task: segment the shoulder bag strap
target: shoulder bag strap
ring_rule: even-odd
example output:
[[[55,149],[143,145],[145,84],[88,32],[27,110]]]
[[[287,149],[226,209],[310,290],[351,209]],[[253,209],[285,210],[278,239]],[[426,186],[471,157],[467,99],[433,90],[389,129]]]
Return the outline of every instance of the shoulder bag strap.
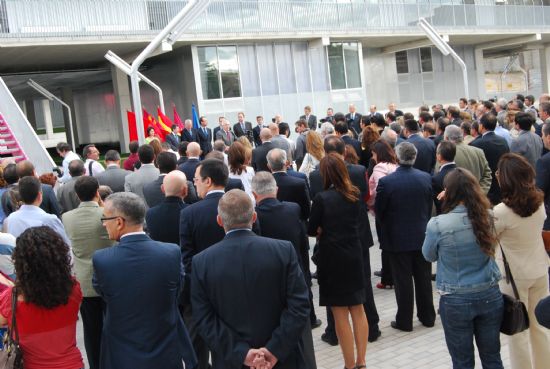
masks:
[[[92,167],[94,162],[92,159],[89,164],[89,169],[88,167],[89,176],[92,177],[93,175]]]
[[[18,331],[16,323],[16,316],[17,298],[17,294],[16,289],[17,288],[13,287],[12,292],[12,326],[9,332],[9,338],[14,342],[16,346],[19,346],[19,338]]]
[[[505,269],[505,275],[506,281],[507,283],[511,283],[515,298],[518,300],[520,300],[518,291],[512,274],[504,252],[499,239],[499,244],[503,258],[503,261]]]

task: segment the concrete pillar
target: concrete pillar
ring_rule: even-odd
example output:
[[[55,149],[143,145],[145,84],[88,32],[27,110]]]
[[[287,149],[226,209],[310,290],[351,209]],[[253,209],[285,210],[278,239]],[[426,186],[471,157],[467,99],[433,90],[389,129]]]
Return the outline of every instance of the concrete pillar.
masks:
[[[50,105],[50,100],[46,99],[41,99],[40,102],[40,107],[42,111],[44,119],[44,121],[46,132],[46,139],[52,139],[54,134],[52,117]]]
[[[75,148],[78,148],[80,143],[77,126],[74,104],[73,93],[72,89],[64,86],[61,90],[61,98],[69,107],[71,111],[72,123],[72,127],[71,127],[67,109],[63,107],[63,113],[64,121],[67,143],[72,146],[72,137],[74,137]],[[73,136],[70,131],[74,129]]]
[[[25,106],[24,112],[26,115],[27,119],[31,125],[35,130],[37,129],[36,122],[36,115],[35,111],[34,100],[25,100],[24,103],[24,108]]]
[[[129,134],[127,122],[127,111],[133,110],[132,107],[128,76],[119,69],[112,65],[111,70],[115,100],[116,123],[119,129],[120,147],[120,151],[123,153],[129,153]],[[143,114],[140,112],[136,112],[136,114]]]
[[[550,45],[544,45],[544,47],[539,50],[540,64],[541,74],[542,90],[544,94],[550,92]]]
[[[478,98],[483,99],[487,99],[487,93],[485,87],[485,70],[483,53],[483,49],[476,48],[474,52],[476,75]],[[473,98],[473,96],[468,96],[465,98]]]

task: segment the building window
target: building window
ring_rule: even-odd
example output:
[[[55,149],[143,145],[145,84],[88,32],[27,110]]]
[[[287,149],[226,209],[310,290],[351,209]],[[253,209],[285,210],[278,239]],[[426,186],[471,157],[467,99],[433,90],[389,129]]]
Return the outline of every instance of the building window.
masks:
[[[358,43],[349,42],[351,43],[332,43],[328,48],[329,69],[330,71],[331,86],[333,90],[342,89],[357,88],[361,88],[361,79]]]
[[[203,97],[207,100],[225,98],[241,97],[241,94],[237,50],[237,46],[209,47],[197,47]]]
[[[432,57],[431,47],[426,47],[424,48],[420,48],[420,56],[421,68],[421,72],[432,72],[433,70]]]
[[[407,51],[398,51],[400,52],[396,52],[395,56],[396,60],[396,65],[397,73],[400,74],[404,74],[409,73]]]

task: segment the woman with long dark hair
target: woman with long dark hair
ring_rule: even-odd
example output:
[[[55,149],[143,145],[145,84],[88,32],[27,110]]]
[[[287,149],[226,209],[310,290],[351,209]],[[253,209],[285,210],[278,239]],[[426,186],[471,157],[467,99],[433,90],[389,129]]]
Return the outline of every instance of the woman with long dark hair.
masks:
[[[323,191],[317,194],[313,201],[308,231],[311,236],[317,236],[319,241],[318,253],[316,257],[320,302],[320,306],[330,306],[334,316],[336,333],[344,358],[346,368],[365,368],[366,351],[368,334],[368,324],[363,306],[366,298],[361,245],[359,237],[360,201],[359,189],[352,185],[345,163],[338,155],[331,152],[320,161],[320,172],[323,179]],[[353,333],[349,321],[350,314],[353,325]]]
[[[76,326],[79,307],[82,300],[82,293],[79,284],[71,273],[71,264],[69,247],[58,234],[49,227],[43,226],[28,229],[18,237],[13,257],[17,278],[14,287],[10,287],[0,295],[0,325],[12,327],[12,291],[15,287],[17,301],[16,306],[16,324],[24,360],[25,369],[77,369],[84,368],[82,357],[76,343]]]
[[[247,148],[240,142],[236,141],[229,147],[228,153],[229,173],[229,178],[241,179],[245,191],[250,197],[254,204],[255,202],[252,192],[251,185],[252,179],[255,174],[254,169],[250,166],[251,152],[247,152]]]
[[[544,193],[535,186],[535,172],[531,164],[522,156],[515,154],[505,154],[500,159],[496,176],[501,189],[502,203],[498,204],[494,209],[496,231],[505,256],[519,293],[520,300],[526,305],[528,311],[530,323],[529,329],[509,337],[509,348],[511,365],[511,369],[537,369],[548,368],[550,361],[550,331],[538,324],[534,311],[539,301],[549,295],[548,271],[549,259],[545,251],[541,233],[546,216],[544,205]],[[511,285],[504,278],[500,283],[501,291],[509,295],[514,295]],[[500,264],[502,273],[505,269]],[[498,257],[499,263],[502,258]]]
[[[497,283],[501,276],[494,258],[497,241],[494,230],[490,203],[482,191],[476,178],[466,169],[458,168],[446,175],[444,182],[445,196],[442,208],[443,214],[431,219],[427,226],[425,240],[422,249],[424,257],[431,262],[437,262],[436,286],[441,295],[439,309],[447,345],[455,369],[462,368],[473,368],[475,363],[472,339],[475,338],[483,368],[503,368],[500,353],[500,327],[503,311],[503,299]]]

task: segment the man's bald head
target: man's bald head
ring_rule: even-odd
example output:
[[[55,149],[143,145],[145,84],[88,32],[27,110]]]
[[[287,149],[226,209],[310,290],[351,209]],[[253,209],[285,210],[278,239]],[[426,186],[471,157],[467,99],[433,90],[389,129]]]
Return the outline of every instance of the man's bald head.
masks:
[[[200,146],[199,144],[195,142],[192,142],[188,144],[187,149],[187,156],[190,157],[199,157],[201,152]]]
[[[174,170],[169,173],[164,177],[162,186],[166,197],[171,196],[176,196],[182,198],[186,197],[188,188],[187,179],[184,173],[178,170]]]
[[[243,191],[238,189],[235,189],[225,193],[219,201],[218,208],[218,224],[222,225],[226,232],[233,229],[242,228],[252,229],[252,224],[256,218],[256,214],[251,200],[248,194]]]
[[[272,136],[275,136],[279,135],[279,128],[277,124],[275,123],[270,123],[269,126],[268,126]]]
[[[265,142],[271,140],[273,136],[269,128],[262,128],[260,132],[260,138],[262,142]]]

